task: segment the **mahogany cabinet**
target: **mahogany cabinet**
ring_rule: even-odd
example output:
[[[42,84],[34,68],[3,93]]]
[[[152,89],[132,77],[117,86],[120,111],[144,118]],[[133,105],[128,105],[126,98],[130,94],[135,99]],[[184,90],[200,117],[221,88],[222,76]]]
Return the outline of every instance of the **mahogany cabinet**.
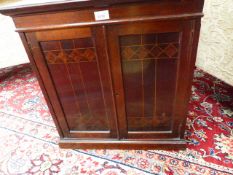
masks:
[[[156,0],[152,1],[132,0],[115,0],[101,1],[87,0],[85,1],[64,1],[41,4],[33,4],[18,6],[8,6],[0,9],[0,13],[12,16],[25,47],[38,80],[61,138],[59,145],[63,148],[89,148],[140,149],[180,149],[185,148],[184,134],[187,111],[187,106],[189,99],[200,28],[200,20],[202,16],[203,0]],[[95,12],[100,12],[100,16],[96,15]]]

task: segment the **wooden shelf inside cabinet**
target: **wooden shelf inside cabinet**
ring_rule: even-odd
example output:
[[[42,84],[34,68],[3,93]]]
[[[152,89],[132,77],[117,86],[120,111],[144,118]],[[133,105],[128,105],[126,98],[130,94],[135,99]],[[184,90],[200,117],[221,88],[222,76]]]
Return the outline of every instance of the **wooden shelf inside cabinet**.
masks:
[[[184,132],[186,120],[187,110],[196,55],[204,0],[191,0],[175,1],[171,0],[150,2],[138,0],[100,1],[63,1],[24,5],[10,5],[0,9],[0,13],[13,17],[17,30],[20,34],[23,43],[25,47],[36,75],[61,138],[59,146],[63,148],[85,148],[132,149],[184,149],[186,144],[184,140]],[[102,20],[96,20],[95,12],[107,14],[107,18]]]

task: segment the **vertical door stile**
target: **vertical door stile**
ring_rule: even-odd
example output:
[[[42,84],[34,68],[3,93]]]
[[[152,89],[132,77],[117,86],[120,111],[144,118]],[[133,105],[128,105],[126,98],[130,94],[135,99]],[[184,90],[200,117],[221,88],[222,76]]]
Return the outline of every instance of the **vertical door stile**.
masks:
[[[106,28],[103,24],[103,26],[98,26],[93,28],[93,33],[95,40],[95,45],[97,54],[99,59],[97,59],[100,72],[99,71],[102,84],[102,91],[105,104],[105,106],[108,106],[110,110],[106,110],[107,115],[110,123],[110,128],[111,132],[110,133],[112,138],[117,138],[119,137],[117,119],[115,108],[114,94],[113,91],[112,83],[110,66],[109,59],[108,48],[107,43]]]
[[[121,66],[120,57],[119,39],[118,38],[117,30],[115,30],[114,26],[109,26],[107,29],[108,38],[108,42],[110,59],[110,63],[111,67],[113,84],[114,90],[115,102],[117,114],[117,118],[119,134],[119,139],[126,139],[127,137],[127,123],[125,107],[125,102],[124,91]]]

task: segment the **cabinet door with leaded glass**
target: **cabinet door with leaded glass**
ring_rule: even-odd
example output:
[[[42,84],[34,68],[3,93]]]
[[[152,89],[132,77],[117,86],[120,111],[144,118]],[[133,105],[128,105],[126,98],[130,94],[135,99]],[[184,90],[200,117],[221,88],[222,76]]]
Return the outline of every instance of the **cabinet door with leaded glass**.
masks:
[[[104,27],[84,27],[82,28],[75,28],[44,31],[39,31],[27,34],[28,41],[31,47],[32,53],[36,64],[42,77],[42,81],[45,86],[45,90],[48,95],[48,100],[51,105],[49,110],[54,111],[58,124],[57,124],[61,129],[63,137],[76,138],[88,138],[97,139],[102,138],[117,139],[114,103],[112,92],[111,74],[110,71],[105,43],[102,39],[104,35]]]
[[[189,87],[189,83],[183,79],[188,70],[184,67],[189,65],[187,51],[191,36],[191,23],[180,21],[165,21],[161,22],[150,22],[134,23],[111,26],[108,27],[109,46],[112,70],[114,88],[116,105],[119,124],[120,139],[158,139],[176,138],[181,137],[181,130],[184,126],[186,106],[187,108],[186,92]]]

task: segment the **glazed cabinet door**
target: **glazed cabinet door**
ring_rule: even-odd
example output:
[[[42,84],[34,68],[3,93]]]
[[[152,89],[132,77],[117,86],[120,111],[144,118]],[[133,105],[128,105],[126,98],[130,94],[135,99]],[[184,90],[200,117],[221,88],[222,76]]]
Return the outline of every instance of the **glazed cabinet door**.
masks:
[[[149,22],[133,23],[108,26],[108,41],[111,64],[116,105],[119,125],[120,139],[168,139],[175,138],[179,139],[183,137],[183,133],[187,106],[187,99],[190,89],[189,71],[190,63],[188,50],[192,39],[192,22],[188,21],[165,21],[161,22]]]
[[[30,45],[34,60],[42,80],[50,110],[54,112],[54,117],[57,122],[56,122],[62,133],[63,137],[76,138],[88,138],[97,139],[102,138],[117,139],[114,105],[109,64],[106,52],[106,47],[103,38],[105,29],[103,25],[102,27],[85,28],[77,28],[43,31],[39,31],[26,34],[29,45]]]

